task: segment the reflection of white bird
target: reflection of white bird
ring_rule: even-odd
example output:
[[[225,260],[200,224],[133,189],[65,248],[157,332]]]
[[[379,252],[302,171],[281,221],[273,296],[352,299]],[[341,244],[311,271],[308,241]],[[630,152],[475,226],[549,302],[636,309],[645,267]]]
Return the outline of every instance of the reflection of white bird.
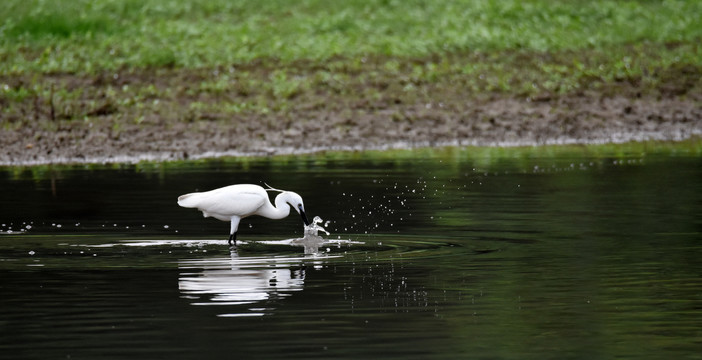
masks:
[[[241,257],[235,250],[231,250],[230,257],[223,257],[187,259],[179,259],[179,267],[181,271],[178,283],[181,292],[185,298],[191,299],[193,305],[235,305],[252,304],[269,300],[276,300],[289,296],[294,292],[303,290],[305,279],[305,267],[302,262],[304,258],[296,256],[290,257],[279,256]],[[264,302],[261,307],[255,309],[249,308],[245,313],[225,314],[219,316],[262,315],[268,310]]]
[[[198,192],[186,194],[178,197],[178,205],[189,208],[196,208],[203,212],[203,217],[213,217],[220,220],[232,222],[229,240],[229,245],[236,244],[236,237],[239,223],[242,218],[252,215],[258,215],[273,219],[281,219],[289,215],[290,209],[287,205],[291,206],[300,214],[305,225],[309,225],[304,209],[303,200],[297,193],[270,188],[266,189],[258,185],[244,184],[237,184],[205,192]],[[281,192],[275,199],[275,206],[272,205],[266,191],[277,191]]]

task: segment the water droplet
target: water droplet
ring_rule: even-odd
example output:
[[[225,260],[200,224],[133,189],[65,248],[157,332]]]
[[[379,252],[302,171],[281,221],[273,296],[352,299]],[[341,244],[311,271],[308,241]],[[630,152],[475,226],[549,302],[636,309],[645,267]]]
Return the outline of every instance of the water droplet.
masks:
[[[35,255],[35,251],[29,251],[28,254],[32,256]]]

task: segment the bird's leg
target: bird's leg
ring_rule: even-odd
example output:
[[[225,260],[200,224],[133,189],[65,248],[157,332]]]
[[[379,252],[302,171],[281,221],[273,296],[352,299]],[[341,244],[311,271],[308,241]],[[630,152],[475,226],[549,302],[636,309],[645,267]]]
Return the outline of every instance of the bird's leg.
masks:
[[[240,219],[240,217],[236,216],[232,216],[231,219],[231,225],[229,241],[229,245],[232,246],[236,246],[236,236]]]

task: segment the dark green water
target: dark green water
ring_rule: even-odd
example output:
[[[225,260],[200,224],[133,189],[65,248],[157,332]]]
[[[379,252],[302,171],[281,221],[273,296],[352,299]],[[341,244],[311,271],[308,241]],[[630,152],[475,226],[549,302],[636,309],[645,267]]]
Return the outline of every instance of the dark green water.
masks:
[[[600,147],[557,147],[522,149],[449,149],[364,153],[345,153],[265,159],[228,159],[179,163],[94,166],[52,166],[0,169],[0,343],[0,359],[77,359],[350,358],[453,358],[701,359],[702,349],[702,144],[694,142],[682,144],[640,144]],[[275,221],[255,217],[243,220],[238,238],[247,242],[233,252],[226,244],[229,224],[204,218],[194,210],[176,206],[177,195],[237,183],[264,183],[299,192],[310,215],[328,220],[329,239],[351,240],[362,244],[325,245],[318,256],[304,256],[301,248],[252,242],[301,237],[302,229],[298,216]]]

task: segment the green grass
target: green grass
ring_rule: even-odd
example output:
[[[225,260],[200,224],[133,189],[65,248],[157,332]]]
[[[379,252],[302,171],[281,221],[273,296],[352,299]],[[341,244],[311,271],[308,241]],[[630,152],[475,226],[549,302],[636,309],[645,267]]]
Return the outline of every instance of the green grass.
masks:
[[[274,59],[286,63],[302,60],[320,62],[334,57],[385,56],[402,58],[427,56],[432,54],[476,52],[499,53],[504,51],[545,52],[609,49],[618,46],[639,43],[666,44],[692,44],[702,40],[702,2],[694,0],[647,1],[512,0],[415,1],[373,0],[334,1],[318,0],[296,1],[279,0],[205,1],[133,0],[73,1],[5,0],[0,11],[0,74],[63,72],[88,73],[109,69],[140,67],[211,67]]]
[[[239,115],[268,116],[278,119],[280,114],[307,114],[315,109],[340,112],[386,104],[463,103],[467,99],[496,94],[547,99],[555,96],[586,93],[687,97],[700,100],[702,91],[702,0],[631,1],[609,0],[467,0],[445,1],[415,0],[298,0],[203,0],[4,0],[0,10],[0,123],[0,129],[14,130],[35,122],[46,128],[57,127],[56,121],[89,123],[95,119],[141,124],[223,120]]]

